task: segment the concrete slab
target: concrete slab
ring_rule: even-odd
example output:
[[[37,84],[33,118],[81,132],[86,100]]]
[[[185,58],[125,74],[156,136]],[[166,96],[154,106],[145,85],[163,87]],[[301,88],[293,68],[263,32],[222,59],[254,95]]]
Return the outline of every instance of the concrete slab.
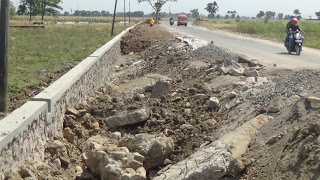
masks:
[[[14,111],[6,117],[0,121],[0,150],[1,150],[7,147],[9,143],[10,143],[14,140],[13,139],[18,137],[23,131],[27,130],[29,125],[34,121],[39,119],[40,116],[47,113],[48,111],[48,107],[46,102],[27,101],[29,102],[26,103],[22,106]]]

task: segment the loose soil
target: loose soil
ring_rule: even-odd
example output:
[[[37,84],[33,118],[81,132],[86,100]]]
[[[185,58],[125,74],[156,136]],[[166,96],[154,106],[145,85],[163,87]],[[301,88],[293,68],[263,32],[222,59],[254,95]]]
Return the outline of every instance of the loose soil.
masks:
[[[208,69],[236,57],[212,45],[205,46],[194,51],[184,50],[177,52],[168,51],[179,42],[159,25],[150,27],[146,24],[139,24],[121,41],[121,47],[123,54],[112,81],[99,89],[91,100],[74,107],[81,113],[76,117],[70,110],[65,113],[64,128],[70,128],[75,134],[75,142],[71,143],[65,139],[61,133],[48,143],[45,154],[45,161],[41,163],[27,162],[26,167],[33,176],[39,179],[99,179],[82,163],[81,154],[87,150],[84,144],[88,138],[98,134],[112,139],[112,133],[130,134],[145,133],[157,135],[164,135],[173,139],[175,146],[174,152],[164,161],[163,165],[150,169],[147,173],[148,179],[152,179],[159,170],[183,160],[199,149],[238,127],[245,122],[261,114],[272,116],[272,120],[263,127],[250,144],[247,153],[242,157],[251,161],[240,174],[224,177],[224,179],[318,179],[320,175],[319,153],[320,149],[320,119],[319,107],[306,101],[305,96],[320,96],[318,89],[320,85],[320,72],[308,70],[297,71],[282,69],[259,69],[260,76],[255,84],[246,83],[247,78],[243,76],[236,77],[228,75],[221,75],[217,72],[207,73]],[[137,109],[150,106],[151,114],[149,120],[137,124],[114,128],[108,127],[104,120],[108,117],[129,110]],[[144,84],[148,84],[148,78],[155,75],[162,76],[172,79],[171,88],[169,94],[158,99],[150,97],[152,88],[143,88],[135,87]],[[216,97],[221,100],[219,109],[210,110],[207,106],[207,100],[211,97]],[[229,93],[233,91],[239,95],[233,99],[223,98]],[[12,173],[6,176],[27,176],[20,171],[20,175]],[[76,175],[79,168],[84,170],[81,177]],[[267,81],[258,83],[261,76],[266,77]],[[60,160],[62,168],[56,165]],[[187,124],[190,128],[182,128]]]

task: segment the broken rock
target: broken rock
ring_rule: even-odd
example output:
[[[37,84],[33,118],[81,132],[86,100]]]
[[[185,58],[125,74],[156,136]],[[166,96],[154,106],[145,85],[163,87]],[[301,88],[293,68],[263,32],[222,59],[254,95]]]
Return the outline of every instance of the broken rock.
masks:
[[[215,97],[211,97],[208,101],[208,108],[212,110],[212,109],[216,109],[220,107],[220,103],[218,99]]]
[[[143,164],[144,168],[147,170],[151,168],[152,167],[158,166],[163,164],[165,159],[172,153],[174,148],[174,144],[172,138],[168,137],[164,137],[146,134],[136,134],[135,136],[131,135],[124,137],[119,141],[118,145],[121,146],[127,147],[130,151],[131,152],[137,152],[143,156],[145,157]]]
[[[259,76],[259,75],[258,71],[254,70],[247,69],[245,70],[244,71],[244,75],[248,77],[255,77]]]
[[[243,76],[244,70],[243,68],[233,68],[231,69],[230,69],[228,73],[232,76]]]
[[[154,98],[161,98],[159,97],[164,96],[168,94],[171,88],[171,81],[157,81],[155,85],[154,85],[152,89],[151,96],[149,97]]]
[[[234,162],[238,162],[241,157],[247,150],[249,144],[254,136],[265,123],[269,121],[268,117],[264,115],[260,115],[255,118],[247,122],[234,131],[223,136],[209,145],[197,151],[193,154],[187,158],[170,167],[158,176],[153,179],[156,180],[173,180],[178,179],[191,180],[195,180],[219,179],[227,174],[231,163],[234,159],[238,159]],[[235,173],[243,170],[243,164],[233,169]]]
[[[224,67],[219,67],[219,69],[218,70],[221,75],[226,75],[228,72],[228,68]]]
[[[117,127],[126,125],[133,124],[145,121],[149,118],[150,114],[150,110],[148,109],[139,109],[135,110],[130,110],[119,115],[115,116],[108,117],[105,121],[108,126],[111,127]]]
[[[72,144],[75,142],[75,135],[69,127],[68,127],[64,129],[63,132],[63,137],[66,139],[68,139],[66,140]]]
[[[82,154],[83,160],[86,166],[94,173],[99,176],[101,180],[118,179],[124,179],[145,180],[146,176],[144,175],[142,170],[143,166],[144,157],[138,153],[130,153],[126,147],[118,147],[113,144],[109,144],[111,140],[109,138],[98,135],[90,138],[87,140],[86,144],[88,151]],[[135,172],[135,169],[140,170]]]

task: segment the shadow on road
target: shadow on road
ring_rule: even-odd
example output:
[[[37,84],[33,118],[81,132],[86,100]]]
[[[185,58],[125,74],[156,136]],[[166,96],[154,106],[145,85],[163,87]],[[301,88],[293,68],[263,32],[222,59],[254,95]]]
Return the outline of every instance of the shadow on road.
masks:
[[[290,54],[287,52],[280,52],[276,54],[285,55],[297,55],[295,54],[297,53],[293,52]]]

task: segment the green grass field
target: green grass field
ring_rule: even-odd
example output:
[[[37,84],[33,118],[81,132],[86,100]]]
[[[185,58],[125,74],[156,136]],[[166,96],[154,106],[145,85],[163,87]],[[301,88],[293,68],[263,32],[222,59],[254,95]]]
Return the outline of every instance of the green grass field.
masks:
[[[47,25],[45,29],[40,29],[10,28],[10,33],[9,52],[8,56],[9,60],[9,73],[8,77],[10,102],[16,99],[20,99],[19,96],[29,96],[30,92],[36,87],[46,87],[52,80],[57,78],[62,75],[75,65],[88,56],[111,39],[111,23],[107,24],[85,24],[63,25]],[[124,24],[115,24],[115,35],[121,32],[124,28]]]
[[[257,36],[262,38],[269,39],[280,42],[284,42],[286,35],[285,28],[286,30],[286,25],[288,21],[282,20],[218,20],[214,19],[209,21],[197,22],[194,24],[206,27],[210,29],[226,29],[235,32],[243,33]],[[303,35],[305,37],[305,41],[304,46],[313,48],[320,49],[320,21],[315,22],[311,21],[302,21],[302,20],[298,22],[301,29],[305,32]]]
[[[77,23],[81,22],[94,23],[111,23],[113,19],[113,17],[92,17],[72,16],[60,16],[56,17],[50,16],[45,16],[44,21],[48,23],[49,24],[55,24],[59,22],[73,22]],[[41,17],[40,16],[36,16],[32,17],[31,23],[29,20],[29,16],[23,15],[19,16],[17,15],[12,17],[11,18],[11,22],[17,24],[15,23],[21,24],[21,23],[25,24],[29,24],[35,22],[39,22],[41,21]],[[146,17],[130,17],[131,23],[136,22],[144,21],[148,18]],[[124,21],[124,17],[116,17],[115,20],[117,22]],[[127,16],[126,15],[126,19],[127,23],[129,21],[129,17]]]

